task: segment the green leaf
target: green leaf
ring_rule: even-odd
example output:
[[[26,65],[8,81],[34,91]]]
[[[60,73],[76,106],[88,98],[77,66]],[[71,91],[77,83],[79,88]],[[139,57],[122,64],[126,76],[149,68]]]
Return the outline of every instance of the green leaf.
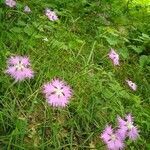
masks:
[[[113,37],[106,37],[106,39],[109,44],[113,46],[117,44],[118,43],[118,39],[117,39]]]
[[[23,118],[19,119],[17,119],[16,122],[16,127],[19,132],[23,134],[24,134],[27,126],[27,120]]]
[[[130,48],[136,52],[136,53],[141,54],[139,53],[143,52],[144,48],[142,46],[138,46],[130,45],[131,46],[127,46]]]
[[[142,55],[140,58],[139,62],[141,67],[143,68],[145,66],[149,64],[150,64],[150,57],[146,56],[147,55]]]
[[[120,48],[120,53],[124,59],[127,59],[129,57],[129,53],[127,48],[122,48],[121,50]]]
[[[103,92],[104,97],[108,98],[108,99],[114,95],[114,93],[108,89],[105,89]]]
[[[10,29],[11,32],[20,33],[22,32],[22,28],[18,27],[14,27]]]
[[[34,28],[31,26],[27,26],[24,28],[24,32],[30,36],[34,33]]]
[[[26,23],[23,21],[19,20],[17,24],[19,26],[26,26]]]
[[[142,33],[142,37],[145,38],[150,39],[149,35]]]
[[[150,144],[147,144],[146,146],[149,150],[150,148]]]

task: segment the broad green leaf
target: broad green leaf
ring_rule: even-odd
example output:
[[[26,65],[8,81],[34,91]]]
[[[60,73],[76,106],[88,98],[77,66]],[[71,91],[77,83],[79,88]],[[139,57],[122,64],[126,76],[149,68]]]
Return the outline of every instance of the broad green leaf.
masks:
[[[117,44],[118,43],[118,39],[112,37],[110,38],[111,37],[106,37],[107,42],[111,45],[113,46]]]
[[[139,62],[141,67],[143,67],[149,64],[150,62],[150,57],[146,56],[147,55],[142,55],[140,58]]]
[[[24,28],[24,32],[28,34],[29,36],[33,34],[34,32],[34,28],[31,26],[27,26]]]

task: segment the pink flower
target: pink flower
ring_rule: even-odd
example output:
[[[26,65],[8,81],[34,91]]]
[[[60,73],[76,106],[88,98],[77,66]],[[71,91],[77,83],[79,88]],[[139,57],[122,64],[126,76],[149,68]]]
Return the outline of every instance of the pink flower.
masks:
[[[24,12],[29,13],[31,12],[31,9],[27,6],[24,7]]]
[[[16,5],[16,1],[12,0],[5,0],[5,4],[10,7],[15,7]]]
[[[72,91],[71,88],[62,81],[58,79],[53,79],[52,81],[48,83],[43,86],[43,93],[44,93],[48,103],[53,106],[56,107],[64,107],[69,103],[69,99],[70,99],[72,95]]]
[[[6,72],[8,74],[12,77],[17,81],[21,81],[25,79],[26,78],[32,78],[33,76],[33,72],[30,67],[30,65],[29,58],[27,57],[17,56],[14,56],[10,57],[7,64],[8,64],[8,66]]]
[[[47,16],[49,20],[54,21],[58,20],[58,18],[55,12],[50,10],[51,9],[46,9],[45,12],[46,17]]]
[[[124,144],[118,133],[118,131],[114,131],[111,126],[106,126],[106,127],[102,134],[101,135],[101,139],[105,142],[103,143],[107,144],[108,149],[111,150],[118,150],[123,149],[124,145]]]
[[[112,61],[114,65],[119,65],[119,55],[113,50],[115,49],[111,49],[111,50],[108,55],[109,57]]]
[[[122,133],[120,134],[122,139],[126,139],[124,138],[128,137],[132,140],[136,140],[139,135],[138,132],[139,132],[136,126],[133,125],[133,119],[131,115],[132,114],[128,114],[125,118],[125,120],[121,119],[123,118],[118,117],[119,129],[119,133]]]
[[[126,80],[127,83],[130,88],[134,91],[138,90],[137,89],[137,85],[131,81],[130,80]]]

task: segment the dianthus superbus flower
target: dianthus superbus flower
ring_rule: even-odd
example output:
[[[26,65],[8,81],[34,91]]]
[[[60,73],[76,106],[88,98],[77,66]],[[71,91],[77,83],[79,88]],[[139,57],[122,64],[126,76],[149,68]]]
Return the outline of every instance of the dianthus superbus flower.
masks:
[[[58,20],[58,17],[55,12],[50,10],[50,9],[47,8],[45,11],[45,15],[47,16],[49,20],[54,21]]]
[[[10,7],[15,7],[16,5],[16,1],[14,0],[5,0],[5,4]]]
[[[101,138],[107,146],[109,150],[119,150],[123,149],[124,145],[124,144],[121,138],[120,139],[120,135],[119,135],[117,130],[115,131],[113,130],[111,126],[106,126],[106,127],[102,134],[101,133]]]
[[[27,78],[29,78],[29,79],[33,77],[33,72],[31,68],[30,69],[30,65],[29,58],[25,56],[26,57],[18,56],[13,56],[9,58],[7,64],[8,64],[6,72],[8,74],[12,77],[17,81],[21,81]]]
[[[58,79],[53,79],[51,82],[47,83],[43,86],[43,92],[45,95],[47,102],[51,105],[55,107],[64,107],[68,104],[70,99],[72,95],[72,91],[70,87],[71,86],[68,86],[65,82]]]
[[[130,88],[134,91],[138,90],[137,89],[137,85],[131,81],[130,80],[126,80],[127,83]]]
[[[119,55],[114,51],[116,50],[112,49],[111,50],[108,55],[109,57],[112,61],[114,65],[119,65]]]
[[[126,139],[124,138],[128,137],[132,140],[136,140],[138,138],[139,134],[138,132],[139,132],[136,126],[134,126],[133,117],[132,118],[131,114],[129,114],[124,118],[126,119],[123,119],[119,117],[118,116],[119,130],[120,134],[121,132],[122,138],[122,139]]]
[[[31,12],[31,8],[30,10],[29,6],[25,6],[24,8],[24,12],[29,13]]]

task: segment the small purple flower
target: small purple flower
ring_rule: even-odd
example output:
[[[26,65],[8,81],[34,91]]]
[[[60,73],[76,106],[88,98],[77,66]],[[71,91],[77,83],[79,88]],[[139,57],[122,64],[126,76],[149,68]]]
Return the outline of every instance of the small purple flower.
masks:
[[[33,73],[34,74],[31,68],[30,69],[30,65],[29,58],[25,56],[26,57],[18,56],[13,56],[9,58],[7,63],[8,65],[6,72],[8,74],[12,77],[17,81],[21,81],[27,78],[29,78],[29,79],[33,77]]]
[[[121,119],[123,118],[118,117],[119,128],[119,132],[120,134],[122,139],[126,139],[124,138],[128,137],[132,140],[136,140],[137,139],[139,135],[138,132],[139,132],[136,126],[132,125],[135,123],[133,123],[133,119],[131,115],[132,114],[128,114],[125,118],[125,120]]]
[[[65,82],[62,81],[58,79],[53,79],[52,81],[48,83],[43,86],[43,93],[44,93],[48,103],[53,106],[56,107],[64,107],[68,104],[70,99],[72,95],[72,91],[70,87],[71,86],[66,85]]]
[[[16,5],[16,1],[12,0],[5,0],[5,4],[10,7],[15,7]]]
[[[54,21],[58,20],[58,17],[55,12],[50,10],[50,9],[47,8],[45,11],[45,15],[47,16],[49,20]]]
[[[24,7],[24,12],[29,13],[31,12],[31,9],[27,6]]]
[[[119,136],[118,131],[114,131],[111,126],[106,126],[106,127],[102,134],[101,135],[101,139],[105,142],[103,143],[107,144],[108,149],[111,150],[119,150],[123,149],[124,145],[124,144],[121,138],[120,139],[120,134]]]
[[[126,80],[127,83],[130,88],[134,91],[138,90],[137,89],[137,85],[131,81],[130,80]]]
[[[119,65],[119,55],[114,51],[116,50],[112,49],[111,50],[108,55],[109,57],[112,61],[115,66],[118,65]]]

